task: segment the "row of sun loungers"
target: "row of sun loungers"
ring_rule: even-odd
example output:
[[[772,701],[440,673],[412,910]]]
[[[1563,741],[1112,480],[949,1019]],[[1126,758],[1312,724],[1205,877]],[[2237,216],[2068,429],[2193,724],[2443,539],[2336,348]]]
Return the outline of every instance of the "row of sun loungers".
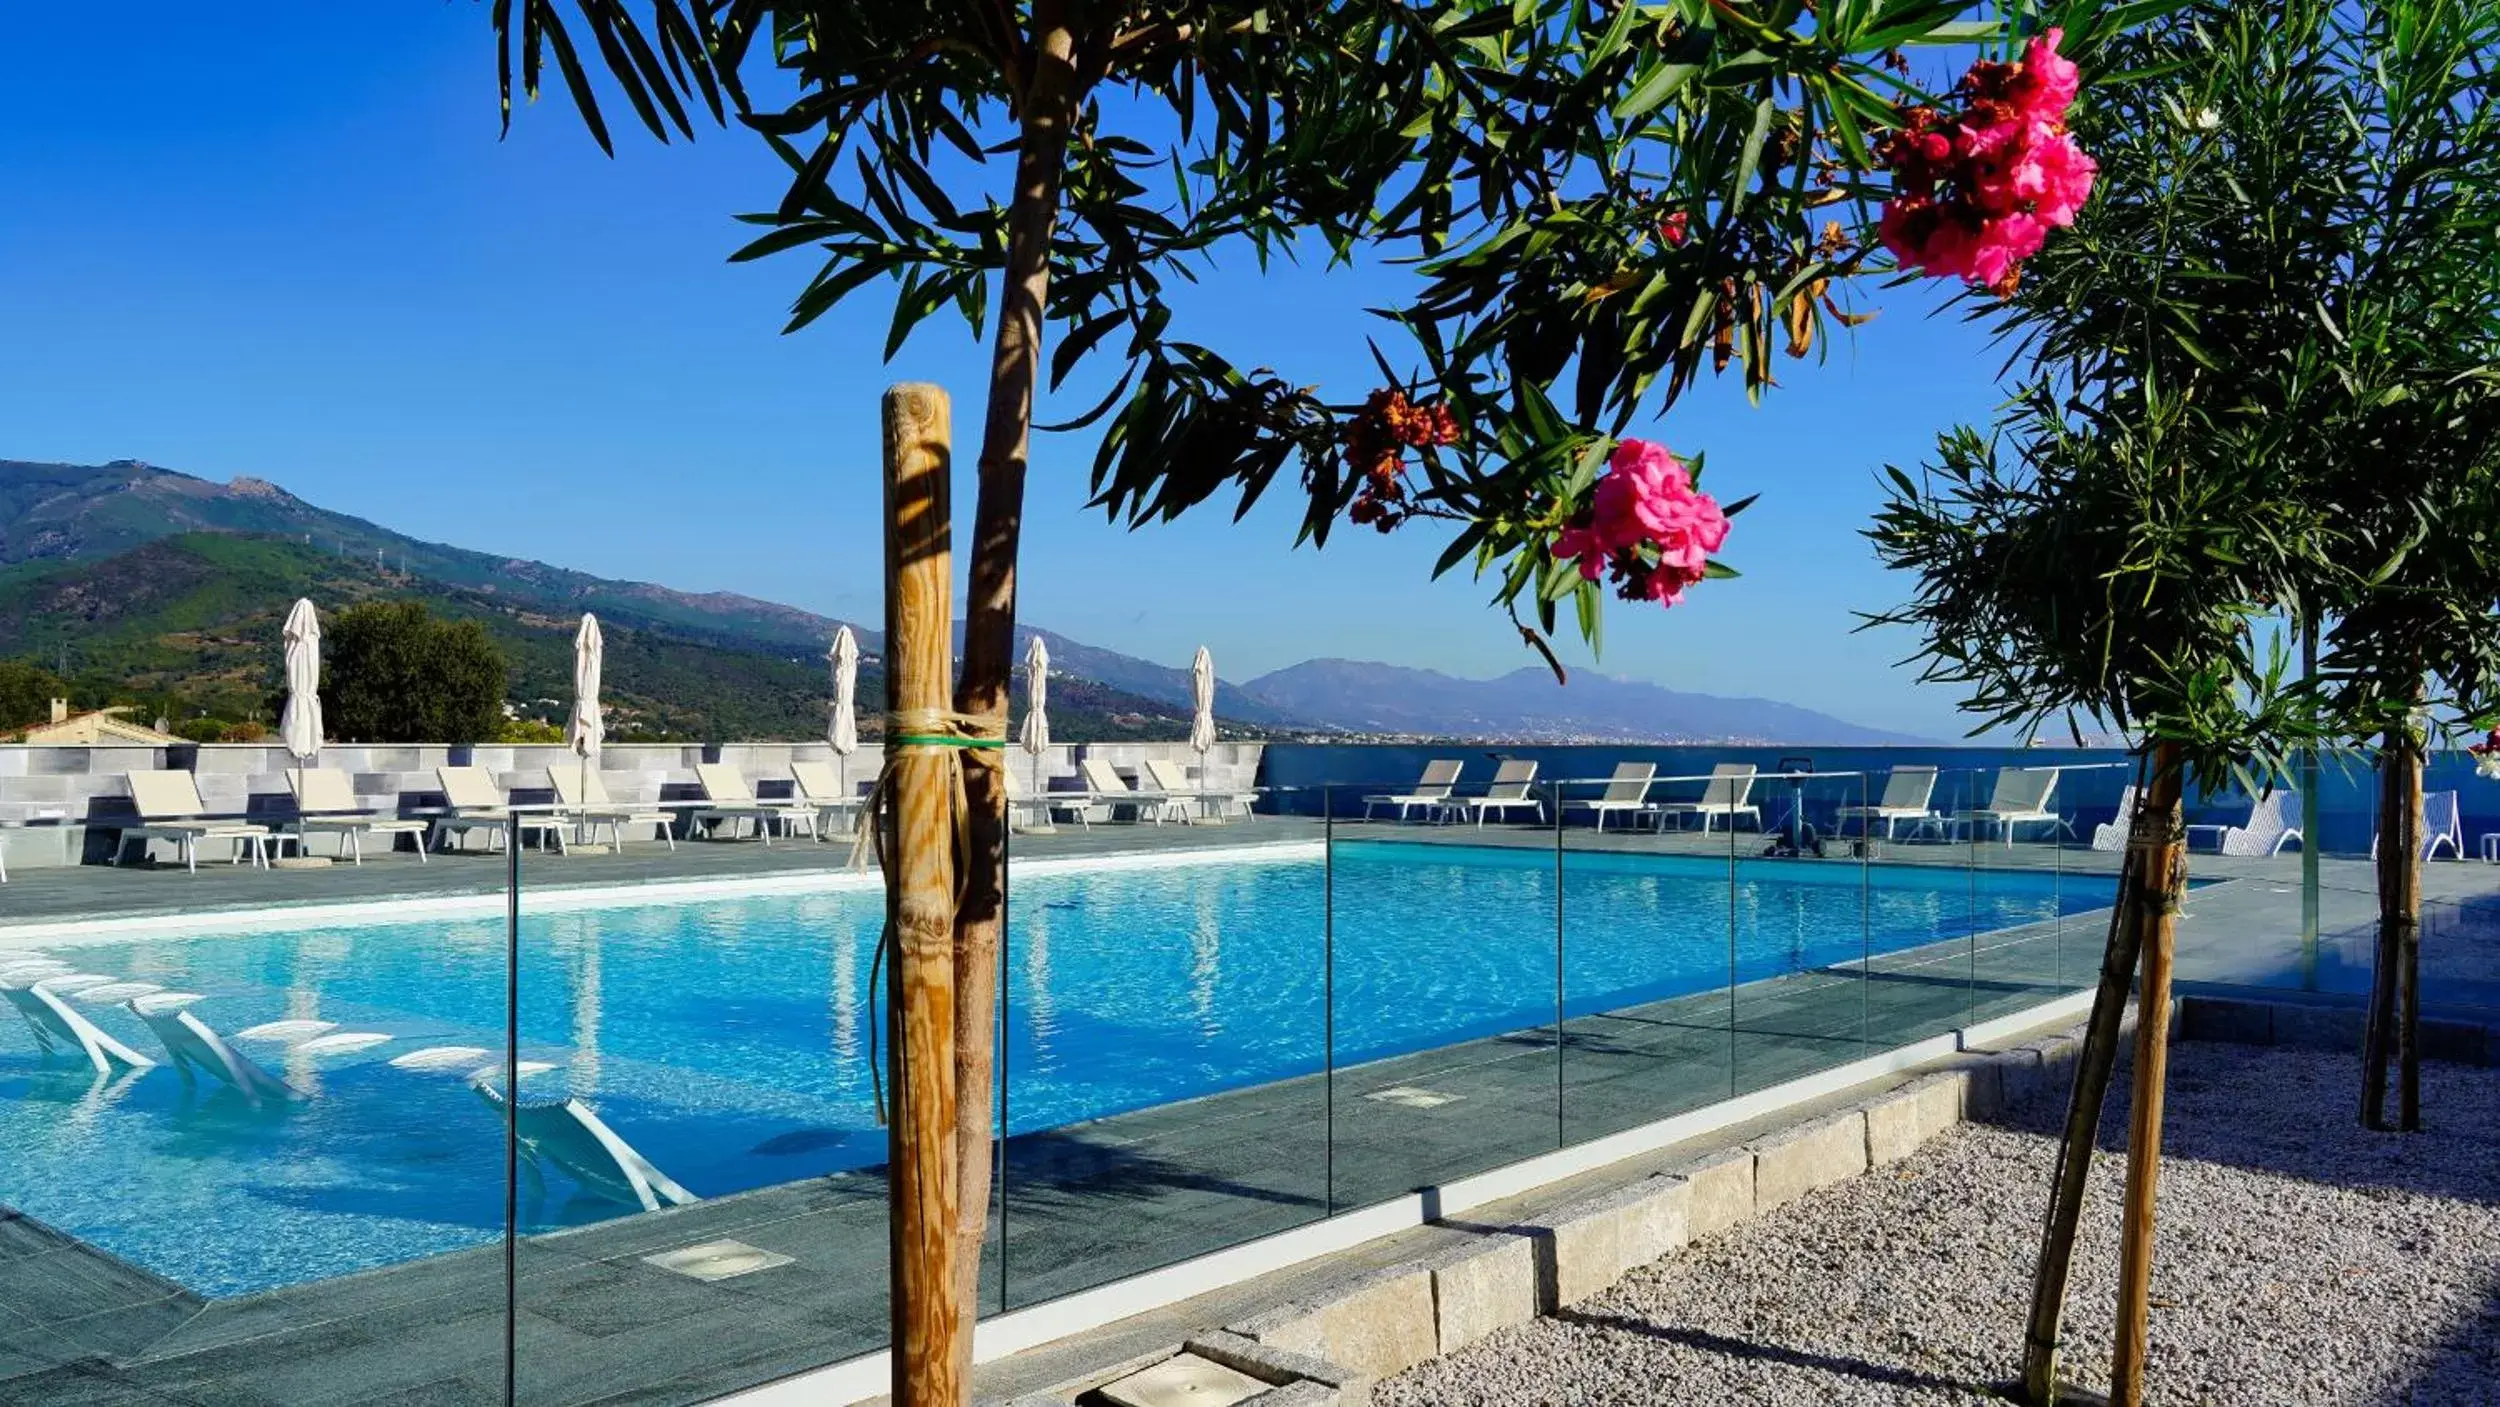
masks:
[[[79,973],[66,961],[34,953],[0,951],[0,997],[19,1012],[46,1057],[83,1057],[103,1077],[126,1076],[168,1065],[186,1081],[208,1080],[225,1085],[253,1104],[299,1102],[308,1097],[238,1047],[269,1047],[297,1060],[343,1056],[375,1049],[396,1039],[388,1033],[340,1030],[335,1022],[282,1018],[224,1035],[191,1009],[206,999],[201,993],[169,991],[154,983],[117,981],[103,974]],[[588,1192],[647,1210],[699,1200],[646,1159],[578,1098],[517,1098],[500,1083],[513,1073],[524,1079],[556,1068],[545,1061],[519,1061],[513,1070],[484,1047],[430,1046],[392,1057],[389,1066],[408,1075],[464,1078],[490,1110],[512,1119],[523,1162],[543,1194],[546,1166],[558,1167]],[[148,1029],[166,1054],[161,1062],[116,1039],[80,1007],[118,1006]]]
[[[322,768],[291,769],[286,773],[297,815],[278,826],[211,814],[190,771],[138,771],[126,775],[138,823],[121,826],[115,861],[132,842],[173,841],[182,866],[195,872],[202,844],[226,843],[229,863],[265,867],[290,844],[301,852],[309,836],[335,836],[341,856],[361,865],[368,839],[392,849],[400,836],[411,837],[420,858],[475,831],[486,832],[490,849],[512,831],[558,851],[573,840],[614,845],[645,832],[674,850],[680,826],[724,839],[750,833],[768,846],[777,835],[824,839],[853,833],[866,798],[845,790],[829,763],[791,763],[792,794],[785,798],[759,798],[743,772],[728,763],[703,763],[695,768],[698,798],[680,802],[616,802],[596,767],[558,764],[546,769],[555,802],[543,807],[515,806],[487,767],[447,766],[435,769],[445,806],[428,816],[379,812],[361,806],[346,772]],[[1199,788],[1179,765],[1158,759],[1145,763],[1147,785],[1133,785],[1106,762],[1092,758],[1080,764],[1085,790],[1010,794],[1017,815],[1043,824],[1063,816],[1089,828],[1096,813],[1139,821],[1187,823],[1249,813],[1256,790]]]

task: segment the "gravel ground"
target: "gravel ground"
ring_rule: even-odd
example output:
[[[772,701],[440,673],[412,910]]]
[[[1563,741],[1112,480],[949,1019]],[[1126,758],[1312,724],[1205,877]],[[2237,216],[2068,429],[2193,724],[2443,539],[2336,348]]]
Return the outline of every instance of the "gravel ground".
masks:
[[[2356,1126],[2357,1061],[2350,1056],[2196,1043],[2174,1047],[2160,1197],[2149,1381],[2153,1402],[2179,1404],[2500,1404],[2500,1070],[2424,1065],[2424,1134],[2367,1135]],[[2022,1323],[2063,1103],[2059,1094],[1992,1126],[1968,1126],[1932,1142],[1907,1161],[1816,1194],[1631,1274],[1605,1294],[1377,1385],[1377,1404],[1964,1403],[1988,1401],[2018,1374]],[[2097,1158],[2068,1303],[2068,1380],[2105,1389],[2114,1315],[2124,1107],[2112,1107]]]

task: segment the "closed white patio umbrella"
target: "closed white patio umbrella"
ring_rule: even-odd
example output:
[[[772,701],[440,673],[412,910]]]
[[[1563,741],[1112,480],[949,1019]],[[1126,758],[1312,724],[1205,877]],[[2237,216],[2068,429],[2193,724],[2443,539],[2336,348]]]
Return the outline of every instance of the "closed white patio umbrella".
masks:
[[[853,632],[848,625],[841,625],[834,634],[829,652],[833,698],[827,740],[838,760],[841,786],[848,797],[847,758],[858,750],[859,743],[856,719],[856,680],[858,664],[858,649]]]
[[[1216,737],[1213,713],[1216,676],[1210,651],[1202,645],[1196,652],[1191,668],[1191,676],[1194,710],[1189,742],[1190,747],[1200,755],[1202,786],[1204,779],[1205,754],[1214,746]]]
[[[320,630],[315,609],[310,600],[298,599],[283,625],[284,663],[288,692],[279,728],[285,749],[300,763],[308,765],[318,758],[325,732],[318,690]]]
[[[1036,633],[1029,641],[1025,664],[1027,691],[1027,709],[1020,731],[1019,743],[1032,759],[1032,793],[1038,797],[1044,790],[1040,769],[1042,757],[1051,745],[1047,707],[1048,650],[1042,636]],[[1028,829],[1051,831],[1048,812],[1043,811],[1039,821]]]
[[[602,682],[603,640],[595,614],[584,613],[575,639],[574,702],[567,729],[567,744],[579,760],[582,796],[588,796],[587,774],[597,763],[605,736],[599,697]]]

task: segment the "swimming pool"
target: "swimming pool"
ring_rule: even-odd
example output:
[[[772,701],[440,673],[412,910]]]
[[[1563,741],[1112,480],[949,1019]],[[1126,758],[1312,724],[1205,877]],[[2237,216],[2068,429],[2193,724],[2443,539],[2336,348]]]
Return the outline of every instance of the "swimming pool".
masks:
[[[496,1240],[503,1224],[499,1121],[466,1084],[391,1068],[391,1055],[435,1043],[501,1047],[506,972],[501,918],[465,916],[84,943],[70,952],[81,969],[209,994],[193,1012],[226,1033],[280,1018],[320,1019],[393,1039],[345,1059],[265,1061],[310,1098],[255,1107],[221,1084],[190,1085],[166,1067],[100,1085],[86,1066],[41,1058],[22,1023],[0,1020],[0,1201],[207,1296],[224,1296],[323,1278]],[[1330,984],[1337,1066],[1553,1022],[1557,867],[1553,853],[1343,841],[1157,863],[1018,870],[1005,960],[1010,1130],[1022,1132],[1316,1071],[1328,1062]],[[525,1057],[554,1065],[530,1089],[577,1094],[648,1158],[699,1195],[716,1196],[883,1161],[870,1080],[868,983],[882,896],[859,888],[532,912],[524,896],[520,1025]],[[2114,889],[2107,876],[1756,861],[1724,859],[1572,852],[1561,867],[1562,999],[1572,1015],[1678,996],[2106,906]],[[526,1230],[617,1216],[617,1205],[572,1194],[559,1175],[547,1199],[523,1198]],[[102,1008],[97,1024],[151,1054],[155,1039],[123,1010]]]

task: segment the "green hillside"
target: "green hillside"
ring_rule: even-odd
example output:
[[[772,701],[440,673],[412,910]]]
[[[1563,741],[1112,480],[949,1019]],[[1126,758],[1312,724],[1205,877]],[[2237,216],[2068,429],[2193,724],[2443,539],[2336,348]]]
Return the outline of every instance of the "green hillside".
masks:
[[[98,560],[28,560],[0,568],[0,654],[48,667],[65,661],[80,707],[132,701],[170,716],[272,720],[282,680],[279,635],[285,612],[301,596],[327,613],[363,600],[419,598],[439,615],[481,621],[510,663],[510,701],[523,715],[561,723],[569,708],[575,615],[516,600],[514,593],[440,581],[291,540],[211,530],[146,540]],[[600,611],[605,645],[604,693],[613,738],[800,740],[823,736],[829,702],[823,636],[783,651],[637,614],[631,601]],[[1182,737],[1187,716],[1172,707],[1077,678],[1053,678],[1053,732],[1072,740]],[[873,705],[882,695],[882,670],[872,657],[862,668],[863,731],[874,735]]]

